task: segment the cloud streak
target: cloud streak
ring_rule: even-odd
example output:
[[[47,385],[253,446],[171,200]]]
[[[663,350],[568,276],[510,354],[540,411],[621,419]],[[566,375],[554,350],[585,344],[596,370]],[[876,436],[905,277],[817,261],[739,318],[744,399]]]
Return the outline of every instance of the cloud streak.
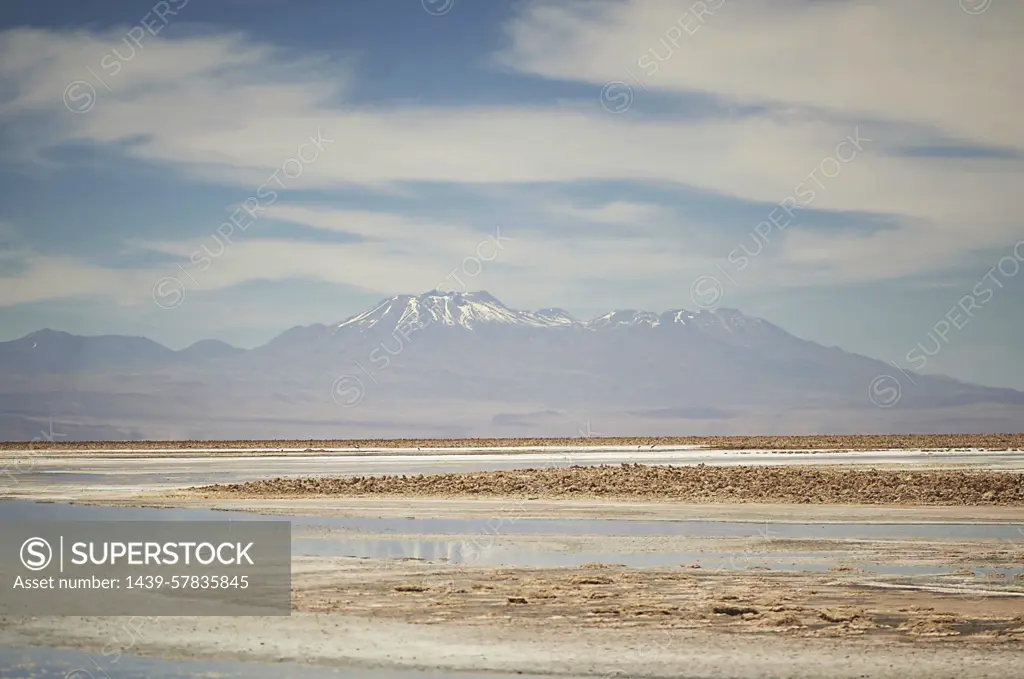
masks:
[[[450,259],[503,219],[469,212],[454,220],[427,219],[404,211],[339,209],[330,192],[343,188],[378,195],[426,182],[465,187],[538,186],[537,222],[515,230],[516,245],[487,276],[524,292],[513,303],[529,304],[533,290],[579,287],[590,279],[645,285],[674,278],[683,292],[714,258],[725,258],[736,242],[725,242],[721,252],[679,242],[679,233],[715,232],[719,225],[680,220],[661,206],[618,197],[585,206],[553,196],[569,186],[590,182],[646,183],[678,187],[743,203],[776,205],[855,128],[875,141],[814,199],[815,211],[885,219],[890,228],[825,230],[810,212],[774,239],[751,284],[766,288],[836,284],[944,272],[966,253],[1001,247],[1017,240],[1021,161],[1013,155],[948,158],[906,154],[907,145],[974,144],[1010,151],[1022,150],[1021,92],[1014,66],[1024,61],[1016,33],[1024,10],[1008,4],[976,16],[914,0],[894,7],[878,2],[728,1],[666,58],[665,31],[678,23],[679,3],[649,1],[591,3],[535,1],[527,3],[508,27],[509,47],[498,54],[500,64],[528,77],[595,84],[594,98],[547,105],[429,106],[355,103],[351,83],[369,77],[350,62],[285,49],[232,32],[153,38],[92,110],[75,116],[61,100],[70,75],[107,52],[125,33],[20,29],[0,33],[0,81],[16,95],[0,104],[0,119],[12,130],[34,131],[20,139],[22,150],[41,157],[74,142],[175,170],[188,180],[249,189],[265,180],[312,130],[320,130],[337,145],[298,177],[293,190],[319,192],[318,205],[281,201],[259,219],[352,236],[353,243],[314,244],[295,237],[245,236],[203,278],[202,290],[219,290],[247,281],[307,277],[375,292],[422,291],[450,268]],[[73,256],[26,252],[23,271],[0,291],[0,305],[84,295],[108,295],[124,303],[147,298],[153,281],[166,273],[155,269],[106,269]],[[641,113],[643,96],[625,115],[608,115],[596,98],[601,85],[637,68],[642,56],[659,67],[643,83],[653,93],[670,96],[670,104]],[[672,98],[698,93],[726,103],[715,115],[681,115]],[[170,238],[165,242],[131,243],[139,250],[190,257],[199,244]],[[584,239],[572,223],[621,228],[596,230]]]

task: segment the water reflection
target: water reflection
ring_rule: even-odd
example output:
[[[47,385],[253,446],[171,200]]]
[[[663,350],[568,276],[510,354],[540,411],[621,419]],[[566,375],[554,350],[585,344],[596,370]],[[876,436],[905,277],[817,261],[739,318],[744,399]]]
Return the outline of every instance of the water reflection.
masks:
[[[576,519],[459,519],[270,517],[248,513],[211,510],[101,507],[13,500],[0,503],[0,521],[29,520],[219,520],[249,521],[275,519],[292,521],[294,556],[334,556],[379,559],[416,559],[428,562],[488,566],[569,567],[598,563],[636,567],[675,567],[694,564],[702,568],[738,570],[751,569],[826,571],[840,565],[851,565],[877,574],[904,575],[947,573],[953,569],[934,565],[904,565],[860,562],[844,551],[792,552],[631,553],[569,552],[502,546],[498,540],[502,536],[560,535],[569,536],[677,536],[701,538],[749,538],[765,540],[924,538],[951,539],[1002,539],[1024,547],[1024,538],[1016,525],[1000,524],[845,524],[752,523],[719,521],[644,521]],[[991,572],[1011,580],[1024,573],[1024,569],[996,569]],[[332,538],[330,530],[363,533],[366,538]],[[448,540],[443,536],[470,536]]]
[[[240,679],[353,679],[449,679],[455,676],[461,679],[530,679],[528,675],[509,675],[413,671],[319,668],[287,663],[266,664],[233,662],[171,661],[122,655],[115,660],[95,654],[43,648],[31,649],[0,649],[0,677],[15,679],[161,679],[193,679],[197,678]]]
[[[40,503],[24,500],[0,500],[0,521],[29,520],[180,520],[290,520],[295,528],[332,528],[376,534],[439,535],[537,535],[676,536],[711,538],[844,539],[1005,539],[1024,544],[1024,533],[1014,524],[944,523],[804,523],[595,519],[529,519],[516,517],[512,501],[508,511],[497,511],[494,518],[426,518],[326,517],[277,516],[203,509],[102,507],[57,503]]]

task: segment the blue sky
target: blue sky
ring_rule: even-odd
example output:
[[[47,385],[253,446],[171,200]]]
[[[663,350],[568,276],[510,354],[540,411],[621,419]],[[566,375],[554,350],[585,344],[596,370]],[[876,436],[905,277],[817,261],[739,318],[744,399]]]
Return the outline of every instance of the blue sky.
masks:
[[[1024,388],[1019,339],[1024,328],[1024,225],[1020,217],[1024,139],[1019,78],[1024,7],[1004,2],[822,0],[592,0],[408,0],[338,1],[202,0],[62,2],[43,0],[0,7],[0,341],[48,327],[84,334],[139,334],[178,348],[209,336],[252,347],[293,325],[341,321],[389,295],[431,290],[455,271],[467,290],[486,289],[512,307],[561,306],[586,319],[616,308],[668,309],[723,305],[767,318],[800,336],[915,368],[988,384]],[[914,363],[918,343],[936,355]]]

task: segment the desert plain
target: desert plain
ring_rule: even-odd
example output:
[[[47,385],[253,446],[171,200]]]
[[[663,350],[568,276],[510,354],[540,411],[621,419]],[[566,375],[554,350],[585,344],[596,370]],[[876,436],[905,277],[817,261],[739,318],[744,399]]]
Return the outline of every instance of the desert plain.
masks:
[[[501,441],[307,441],[4,445],[0,462],[8,470],[0,512],[7,521],[40,506],[144,512],[240,512],[290,518],[293,522],[292,615],[272,618],[151,618],[124,653],[168,659],[236,660],[361,670],[460,672],[622,677],[1018,677],[1024,656],[1024,436],[979,437],[778,437],[735,440],[618,439]],[[0,618],[0,646],[58,648],[96,654],[109,647],[124,621],[116,618]]]

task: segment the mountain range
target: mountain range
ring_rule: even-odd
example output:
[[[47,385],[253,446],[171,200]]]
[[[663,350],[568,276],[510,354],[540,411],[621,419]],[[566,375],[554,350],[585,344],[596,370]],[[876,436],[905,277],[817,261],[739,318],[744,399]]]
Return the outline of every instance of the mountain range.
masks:
[[[31,440],[51,430],[64,439],[414,438],[419,437],[665,435],[965,432],[1017,431],[1024,420],[1024,392],[984,387],[942,377],[902,372],[890,364],[797,338],[767,320],[747,316],[736,309],[647,311],[619,309],[585,322],[556,307],[532,311],[510,309],[486,292],[434,292],[394,296],[345,321],[291,328],[260,347],[246,350],[208,339],[177,352],[143,337],[109,336],[84,337],[47,329],[0,344],[0,440]]]

